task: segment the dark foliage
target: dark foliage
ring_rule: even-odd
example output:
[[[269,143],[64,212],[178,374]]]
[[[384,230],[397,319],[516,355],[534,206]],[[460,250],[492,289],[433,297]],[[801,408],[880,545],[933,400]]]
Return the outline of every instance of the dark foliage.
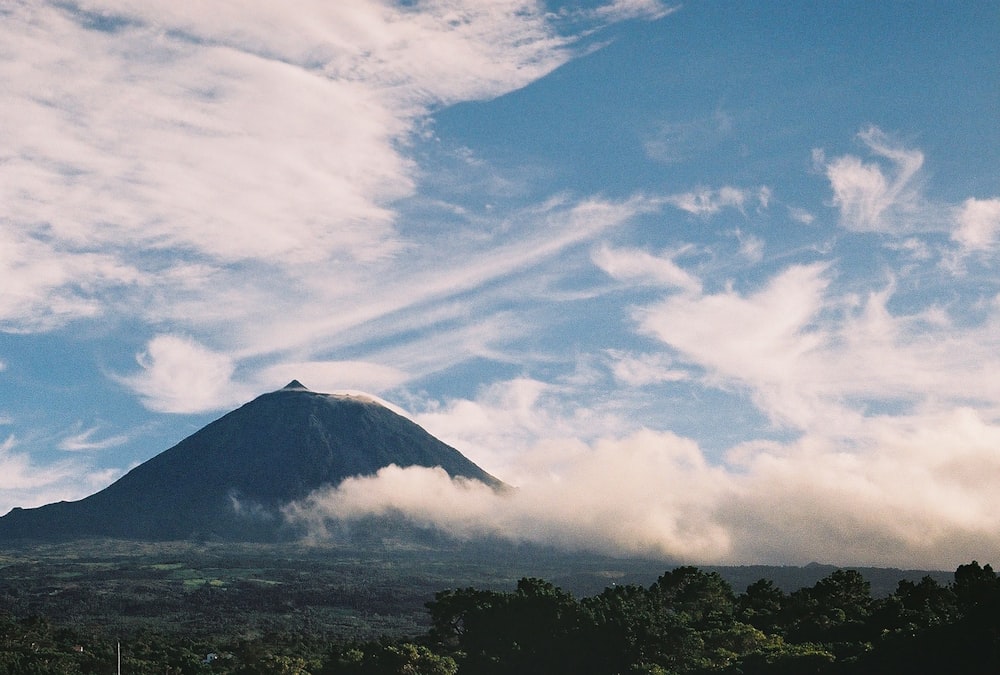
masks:
[[[855,570],[836,570],[812,586],[786,594],[766,579],[753,583],[738,597],[718,574],[687,566],[671,570],[648,588],[636,585],[614,586],[597,595],[577,602],[558,589],[535,580],[525,580],[513,594],[469,590],[440,592],[429,606],[434,627],[429,635],[436,650],[454,657],[461,673],[590,673],[606,675],[625,673],[728,674],[983,673],[1000,673],[1000,583],[990,567],[974,563],[957,568],[954,583],[942,586],[929,576],[917,583],[901,580],[895,593],[881,599],[872,598],[868,582]],[[535,630],[546,630],[550,652],[541,658]],[[523,602],[526,595],[546,598],[544,603]]]
[[[689,567],[670,569],[649,585],[629,583],[609,586],[596,595],[580,598],[540,578],[524,577],[510,591],[466,586],[434,593],[414,576],[379,576],[372,565],[321,564],[320,558],[301,557],[283,566],[246,548],[210,567],[204,557],[148,564],[127,556],[115,564],[85,560],[50,565],[39,587],[16,583],[42,571],[32,561],[7,565],[0,595],[0,673],[112,673],[115,669],[117,640],[122,640],[122,672],[182,674],[443,675],[619,675],[623,673],[753,675],[837,675],[961,673],[975,675],[1000,672],[1000,581],[991,567],[974,562],[958,567],[951,582],[943,583],[930,576],[900,580],[894,593],[873,598],[866,578],[854,570],[834,570],[811,585],[787,593],[769,579],[751,583],[738,595],[720,573]],[[423,615],[391,623],[392,612],[415,612],[428,596]],[[78,571],[81,565],[90,569],[85,581]],[[359,616],[371,622],[359,632]],[[39,610],[60,608],[53,616]]]

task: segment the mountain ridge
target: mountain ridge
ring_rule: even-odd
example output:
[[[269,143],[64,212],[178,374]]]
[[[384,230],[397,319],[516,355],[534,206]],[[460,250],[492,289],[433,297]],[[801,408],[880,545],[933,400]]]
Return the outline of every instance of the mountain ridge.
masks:
[[[135,468],[99,492],[75,502],[60,502],[32,509],[15,509],[0,519],[0,539],[62,539],[81,536],[104,536],[157,540],[203,538],[269,540],[293,535],[278,513],[281,506],[303,498],[318,488],[338,484],[347,477],[372,475],[387,465],[441,467],[451,476],[477,480],[499,490],[506,486],[448,445],[368,395],[316,393],[294,379],[281,389],[263,394],[228,413]]]

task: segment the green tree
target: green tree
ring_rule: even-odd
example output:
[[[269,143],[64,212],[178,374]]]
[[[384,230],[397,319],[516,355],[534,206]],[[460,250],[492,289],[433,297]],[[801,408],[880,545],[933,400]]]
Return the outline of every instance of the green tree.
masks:
[[[786,638],[793,643],[815,643],[829,645],[840,656],[869,649],[870,631],[868,621],[874,607],[869,584],[856,570],[837,570],[810,587],[791,593],[785,606],[783,619],[786,625]]]
[[[583,604],[591,618],[590,637],[587,642],[595,672],[621,673],[677,661],[677,655],[700,653],[702,643],[690,626],[686,625],[682,617],[668,610],[652,591],[636,585],[611,586],[598,595],[584,600]]]
[[[773,633],[780,632],[782,610],[789,597],[769,579],[761,579],[749,585],[744,593],[737,600],[736,614],[739,619],[766,633]]]
[[[585,617],[584,611],[571,595],[543,580],[523,578],[513,593],[499,593],[466,589],[439,593],[428,606],[432,621],[431,636],[435,643],[454,650],[460,666],[470,672],[486,675],[491,673],[550,674],[577,672],[582,653],[580,643]]]
[[[907,580],[899,580],[896,591],[877,604],[872,619],[874,626],[883,632],[894,631],[912,634],[933,626],[952,622],[958,617],[957,599],[954,592],[949,586],[943,586],[930,576],[925,576],[917,583]]]
[[[961,565],[956,569],[952,586],[959,609],[966,615],[973,615],[993,611],[1000,603],[1000,582],[990,564],[981,567],[975,560],[968,564]]]
[[[732,621],[736,605],[733,591],[729,584],[716,572],[704,572],[693,566],[686,566],[677,568],[662,575],[650,590],[667,611],[683,615],[688,623],[701,627],[706,627],[716,624],[724,624]]]

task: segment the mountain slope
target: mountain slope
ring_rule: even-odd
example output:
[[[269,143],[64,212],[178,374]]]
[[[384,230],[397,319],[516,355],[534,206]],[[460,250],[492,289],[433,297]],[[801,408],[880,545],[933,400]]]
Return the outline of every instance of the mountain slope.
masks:
[[[504,484],[414,423],[369,398],[314,393],[295,381],[280,390],[265,394],[231,412],[139,466],[102,491],[76,502],[62,502],[33,509],[15,509],[0,519],[0,538],[61,539],[84,536],[104,536],[159,540],[210,538],[241,540],[265,540],[287,535],[276,510],[282,505],[301,498],[323,485],[335,485],[350,476],[373,474],[386,465],[441,467],[451,476],[478,480],[499,489]]]

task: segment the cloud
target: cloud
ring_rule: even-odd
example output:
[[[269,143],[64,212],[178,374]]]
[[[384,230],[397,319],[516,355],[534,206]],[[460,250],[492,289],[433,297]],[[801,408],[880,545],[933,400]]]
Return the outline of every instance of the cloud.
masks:
[[[846,155],[827,162],[822,151],[814,151],[814,159],[824,170],[833,190],[833,203],[840,211],[840,224],[847,229],[859,232],[879,232],[896,233],[910,231],[918,221],[923,229],[928,226],[926,215],[929,207],[921,197],[916,180],[924,161],[924,154],[918,150],[908,149],[894,142],[879,128],[872,126],[859,132],[858,138],[874,156],[889,163],[865,162],[855,155]]]
[[[593,252],[592,257],[595,264],[610,276],[616,279],[634,281],[641,281],[694,292],[701,292],[701,283],[698,279],[681,268],[669,257],[654,256],[644,251],[636,249],[613,249],[604,244]]]
[[[698,216],[708,216],[716,214],[725,208],[733,208],[742,211],[747,202],[756,199],[761,208],[766,208],[770,198],[770,190],[766,187],[759,188],[756,192],[749,190],[727,186],[716,189],[702,188],[694,191],[672,195],[665,198],[666,202],[679,209]]]
[[[11,332],[28,332],[49,330],[75,319],[97,317],[105,312],[104,298],[118,289],[126,288],[142,282],[143,276],[139,270],[118,260],[114,255],[69,246],[63,247],[46,240],[44,236],[27,233],[6,220],[0,218],[0,277],[6,279],[0,297],[0,329]]]
[[[722,110],[718,110],[710,117],[683,122],[662,122],[644,140],[643,147],[647,155],[655,161],[668,164],[678,164],[713,149],[731,134],[733,123],[731,117]]]
[[[490,535],[548,545],[620,555],[651,555],[703,564],[769,562],[804,564],[812,561],[949,569],[968,559],[997,557],[1000,551],[995,535],[1000,519],[992,505],[1000,477],[995,448],[1000,438],[1000,425],[961,405],[916,415],[872,416],[856,428],[854,446],[817,428],[792,441],[749,441],[732,448],[722,461],[712,462],[694,440],[644,428],[583,440],[570,429],[578,412],[562,419],[536,395],[517,399],[529,383],[511,382],[508,412],[529,427],[544,422],[552,427],[534,439],[495,436],[491,441],[495,449],[512,442],[522,446],[507,459],[519,466],[504,467],[525,478],[515,491],[498,493],[469,480],[452,480],[440,469],[388,467],[375,476],[351,478],[338,487],[321,490],[286,509],[286,516],[320,538],[342,523],[367,516],[392,514],[460,538]],[[436,415],[435,426],[449,426],[460,436],[462,424],[472,436],[491,425],[487,418],[468,422],[469,412],[500,409],[495,389],[479,400],[454,402]],[[510,478],[486,464],[497,476]]]
[[[992,449],[1000,438],[1000,427],[967,408],[957,407],[927,415],[869,419],[858,436],[863,447],[851,451],[832,439],[809,435],[793,445],[747,448],[745,457],[740,458],[736,480],[740,496],[719,513],[734,530],[755,533],[742,539],[742,557],[804,563],[809,560],[856,561],[865,560],[888,565],[916,564],[948,570],[963,559],[995,558],[1000,552],[995,535],[1000,521],[989,503],[1000,482],[1000,466]]]
[[[770,399],[766,407],[770,413],[783,417],[798,414],[792,410],[793,404],[782,397],[795,377],[809,378],[802,369],[803,362],[811,363],[810,354],[822,347],[825,337],[813,324],[824,305],[823,293],[828,283],[824,275],[826,264],[791,266],[754,294],[744,297],[731,290],[711,295],[676,295],[658,303],[634,310],[641,331],[666,343],[687,361],[704,369],[709,380],[729,381],[751,387],[760,397]],[[794,404],[798,404],[800,396],[793,396]]]
[[[262,371],[258,377],[265,384],[264,388],[276,388],[296,379],[302,382],[311,390],[330,393],[341,390],[355,390],[376,393],[397,387],[408,379],[408,374],[398,369],[376,363],[356,361],[310,361],[308,362],[288,362],[271,366]]]
[[[457,227],[401,218],[425,169],[414,160],[434,135],[427,121],[436,110],[457,102],[493,98],[528,85],[568,61],[595,23],[662,16],[671,9],[655,2],[616,2],[571,26],[530,1],[436,2],[401,7],[378,2],[343,3],[303,2],[292,14],[266,1],[206,8],[195,3],[90,0],[66,3],[15,3],[0,26],[0,76],[7,85],[0,112],[9,123],[0,128],[0,199],[6,206],[0,226],[0,276],[12,280],[0,293],[0,330],[26,332],[53,331],[80,319],[127,317],[149,333],[139,372],[118,377],[153,411],[190,412],[225,408],[284,370],[284,364],[305,365],[331,385],[335,366],[365,389],[390,389],[411,377],[482,355],[501,355],[503,341],[517,339],[517,320],[504,311],[512,294],[543,285],[527,280],[559,256],[658,204],[640,197],[620,201],[562,196],[477,217],[466,214]],[[381,369],[345,360],[341,354],[382,331]],[[446,326],[449,338],[437,349],[420,335],[421,329]]]
[[[599,7],[592,11],[596,17],[607,18],[617,21],[636,18],[644,18],[652,20],[658,20],[680,9],[680,5],[668,5],[657,0],[615,0]]]
[[[136,359],[142,370],[136,374],[118,377],[120,381],[138,393],[147,407],[154,411],[174,413],[189,413],[220,409],[241,402],[246,399],[246,393],[232,383],[234,365],[230,357],[211,350],[189,338],[172,335],[160,335],[148,343],[145,351],[137,355]]]
[[[116,470],[96,470],[72,459],[68,459],[42,465],[37,464],[28,453],[15,451],[18,444],[16,437],[10,434],[0,445],[0,514],[4,514],[14,507],[30,508],[59,501],[70,501],[82,498],[105,486],[121,474]]]
[[[969,252],[980,251],[990,251],[995,247],[1000,237],[1000,198],[987,199],[983,200],[972,198],[968,198],[955,211],[954,217],[956,226],[952,233],[952,239],[958,242],[964,250]]]
[[[611,362],[612,372],[616,380],[629,386],[641,386],[669,382],[676,382],[689,379],[691,375],[688,371],[674,367],[672,360],[666,355],[661,353],[633,354],[617,350],[608,350],[607,354]]]
[[[1000,388],[983,375],[983,367],[1000,366],[995,350],[1000,343],[993,333],[999,317],[994,310],[980,325],[955,327],[947,315],[933,307],[906,315],[894,315],[888,307],[895,291],[892,284],[863,298],[850,294],[838,296],[830,291],[829,265],[820,263],[789,266],[757,291],[744,295],[732,290],[706,295],[678,295],[634,310],[640,331],[661,341],[688,364],[703,369],[707,383],[743,387],[751,392],[757,405],[775,421],[804,429],[848,401],[896,401],[910,404],[940,396],[955,401],[975,399],[1000,403]]]
[[[795,221],[804,225],[810,225],[815,221],[815,217],[812,213],[805,209],[800,207],[793,207],[789,206],[788,209],[789,216]]]
[[[418,166],[404,154],[427,115],[437,107],[463,100],[490,98],[524,86],[570,59],[573,38],[557,35],[546,14],[528,2],[424,3],[417,7],[392,7],[379,3],[300,3],[292,14],[265,2],[208,8],[187,3],[102,0],[77,3],[14,3],[0,28],[0,75],[7,85],[0,109],[7,123],[0,130],[0,199],[6,206],[0,233],[0,271],[18,283],[0,296],[0,319],[15,330],[48,331],[72,320],[139,306],[179,321],[191,296],[161,283],[181,282],[163,271],[193,269],[254,291],[260,266],[270,267],[268,277],[301,279],[308,264],[315,274],[331,262],[346,279],[351,267],[392,257],[406,245],[396,230],[394,202],[412,193]]]
[[[765,244],[764,240],[752,234],[748,234],[738,229],[733,233],[740,245],[739,254],[747,260],[754,263],[760,262],[763,259]]]
[[[489,472],[516,486],[524,486],[564,462],[573,462],[574,443],[565,444],[564,439],[575,439],[579,443],[624,428],[619,412],[614,408],[588,408],[573,399],[574,388],[523,377],[482,387],[476,400],[456,399],[441,403],[425,404],[423,409],[411,412],[410,417],[432,434],[456,448]]]
[[[99,431],[99,427],[90,427],[77,432],[62,439],[58,445],[59,449],[72,452],[85,451],[100,450],[124,444],[130,440],[130,436],[126,435],[119,435],[111,436],[95,440],[94,437]]]
[[[387,467],[373,477],[348,479],[337,488],[320,491],[285,511],[292,521],[313,525],[314,534],[322,535],[322,528],[327,521],[393,513],[402,514],[418,525],[436,527],[462,539],[485,534],[542,544],[609,553],[635,553],[668,555],[691,560],[717,557],[728,549],[727,533],[709,520],[703,505],[720,495],[717,471],[706,465],[693,443],[670,434],[641,431],[622,440],[597,442],[592,448],[571,443],[571,470],[529,483],[510,493],[497,493],[478,483],[462,480],[451,481],[441,469]]]

